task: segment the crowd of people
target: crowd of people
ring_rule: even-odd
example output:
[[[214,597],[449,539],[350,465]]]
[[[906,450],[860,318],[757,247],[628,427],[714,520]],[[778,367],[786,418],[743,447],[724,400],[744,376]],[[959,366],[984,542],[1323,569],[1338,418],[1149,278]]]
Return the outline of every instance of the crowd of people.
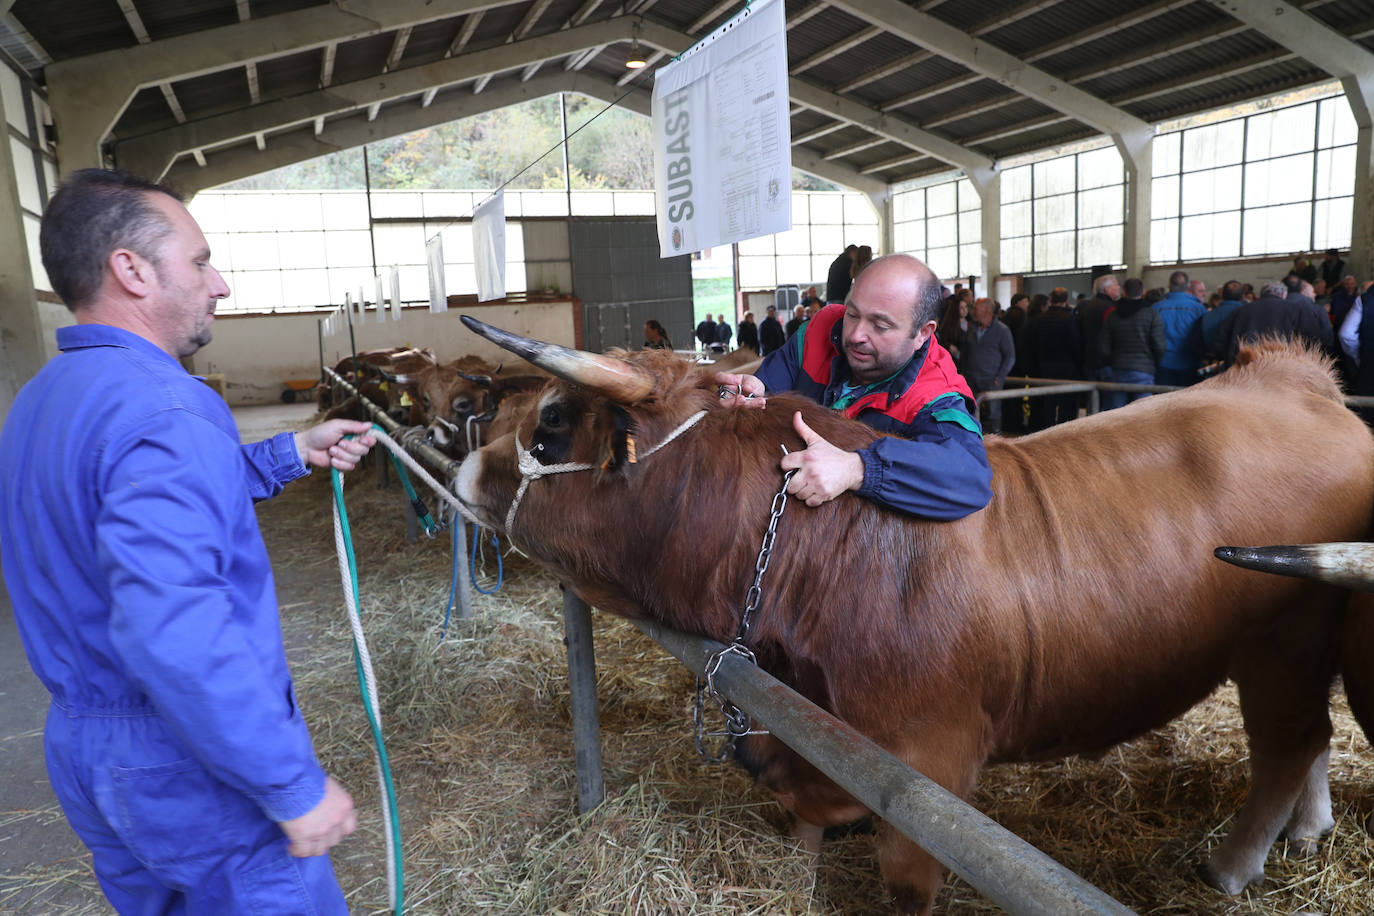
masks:
[[[1003,388],[1007,377],[1024,376],[1148,385],[1186,386],[1228,367],[1243,343],[1265,337],[1303,340],[1331,355],[1348,391],[1374,394],[1374,318],[1366,324],[1361,299],[1369,285],[1346,273],[1338,252],[1332,250],[1319,265],[1300,255],[1285,278],[1255,286],[1233,279],[1212,290],[1180,269],[1169,275],[1167,286],[1147,290],[1141,279],[1102,275],[1094,280],[1091,293],[1073,299],[1064,286],[1034,296],[1018,292],[1005,310],[993,299],[975,299],[972,291],[958,285],[946,296],[936,338],[949,350],[976,393]],[[1077,417],[1078,394],[1028,398],[1029,411],[1008,416],[1007,431],[1030,431]],[[1109,410],[1146,396],[1148,392],[1102,391],[1101,407]],[[1001,401],[983,404],[985,430],[1002,432]],[[1007,333],[991,329],[992,315]]]
[[[1016,293],[1007,307],[958,283],[945,292],[935,333],[976,395],[1004,388],[1007,378],[1023,376],[1145,385],[1188,386],[1229,366],[1243,343],[1267,336],[1302,339],[1330,354],[1348,391],[1374,396],[1374,304],[1366,311],[1361,300],[1372,284],[1347,273],[1338,250],[1331,249],[1318,261],[1299,255],[1285,277],[1256,286],[1233,279],[1213,289],[1181,270],[1172,272],[1165,287],[1146,289],[1142,279],[1105,274],[1094,279],[1090,293],[1075,297],[1064,287],[1033,295]],[[764,356],[778,349],[828,303],[844,302],[855,279],[873,257],[869,247],[850,245],[831,264],[823,298],[810,286],[788,316],[770,304],[761,323],[748,311],[739,323],[737,343]],[[1078,416],[1079,394],[1033,397],[1007,413],[1005,432],[1023,432],[1050,426]],[[727,352],[733,331],[722,314],[699,324],[696,335],[704,350]],[[986,432],[1004,432],[1002,400],[983,401],[982,420]],[[1150,393],[1103,390],[1100,402],[1102,409],[1118,408]],[[667,334],[656,339],[647,328],[645,346],[663,346]]]

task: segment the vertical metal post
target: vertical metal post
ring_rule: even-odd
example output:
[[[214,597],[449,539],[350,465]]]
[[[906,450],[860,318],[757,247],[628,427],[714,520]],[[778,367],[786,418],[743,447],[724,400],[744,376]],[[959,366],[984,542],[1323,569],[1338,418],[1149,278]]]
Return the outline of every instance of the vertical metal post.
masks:
[[[385,453],[376,454],[378,467],[377,476],[377,490],[386,489],[389,485],[389,480],[387,467],[389,463]]]
[[[565,642],[567,650],[577,778],[579,811],[585,814],[599,806],[604,799],[604,791],[593,641],[589,607],[570,588],[562,586],[565,626]]]
[[[468,557],[468,544],[466,534],[466,524],[462,518],[454,516],[451,521],[454,546],[457,553],[459,585],[456,591],[456,616],[460,619],[470,619],[472,615],[472,595],[468,583],[472,581]]]
[[[1089,394],[1088,415],[1096,414],[1100,409],[1100,390],[1095,386]]]
[[[403,494],[404,514],[407,543],[413,543],[417,541],[418,537],[418,519],[409,498]]]
[[[371,251],[372,270],[374,277],[378,274],[375,240],[375,231],[371,196],[370,169],[368,159],[368,148],[365,144],[362,149],[365,185],[365,195],[368,214],[370,247]]]

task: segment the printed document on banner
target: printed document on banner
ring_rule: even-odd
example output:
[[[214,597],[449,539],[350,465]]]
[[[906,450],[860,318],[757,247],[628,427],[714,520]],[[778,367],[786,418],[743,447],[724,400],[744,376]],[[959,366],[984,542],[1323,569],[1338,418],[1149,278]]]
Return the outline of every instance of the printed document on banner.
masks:
[[[784,0],[759,0],[656,74],[652,101],[657,212],[661,257],[669,257],[791,229],[791,147]]]
[[[479,302],[502,298],[506,295],[505,280],[505,216],[503,191],[498,190],[493,196],[475,209],[472,222],[474,257]]]

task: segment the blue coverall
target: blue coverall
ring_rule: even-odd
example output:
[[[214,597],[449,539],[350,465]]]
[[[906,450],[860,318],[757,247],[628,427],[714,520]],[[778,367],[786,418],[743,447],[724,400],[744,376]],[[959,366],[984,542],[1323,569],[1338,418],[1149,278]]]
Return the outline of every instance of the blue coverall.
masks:
[[[57,330],[60,352],[19,392],[0,436],[0,544],[5,579],[29,662],[52,696],[44,737],[50,781],[74,830],[92,851],[97,878],[114,907],[126,914],[214,913],[315,914],[348,912],[328,856],[294,859],[278,822],[304,815],[323,799],[325,777],[296,704],[284,653],[272,574],[252,502],[273,496],[289,481],[308,473],[289,433],[241,447],[231,412],[219,396],[151,342],[119,328],[86,323]]]

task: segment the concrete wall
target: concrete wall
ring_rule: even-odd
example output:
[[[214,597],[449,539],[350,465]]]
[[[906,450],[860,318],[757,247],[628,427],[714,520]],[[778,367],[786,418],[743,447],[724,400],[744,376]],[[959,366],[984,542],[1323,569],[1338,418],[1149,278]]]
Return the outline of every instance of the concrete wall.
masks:
[[[197,374],[223,373],[226,378],[226,398],[232,406],[278,402],[286,379],[307,379],[319,376],[319,349],[316,314],[283,314],[252,316],[225,315],[213,323],[214,340],[191,358],[191,370]],[[424,309],[404,309],[402,322],[378,323],[374,312],[353,320],[358,350],[404,345],[431,347],[444,362],[471,353],[508,367],[527,364],[469,331],[458,319],[462,313],[516,333],[572,347],[579,343],[580,305],[573,299],[542,302],[464,304],[439,315]],[[325,362],[331,366],[351,352],[346,330],[325,340]]]

